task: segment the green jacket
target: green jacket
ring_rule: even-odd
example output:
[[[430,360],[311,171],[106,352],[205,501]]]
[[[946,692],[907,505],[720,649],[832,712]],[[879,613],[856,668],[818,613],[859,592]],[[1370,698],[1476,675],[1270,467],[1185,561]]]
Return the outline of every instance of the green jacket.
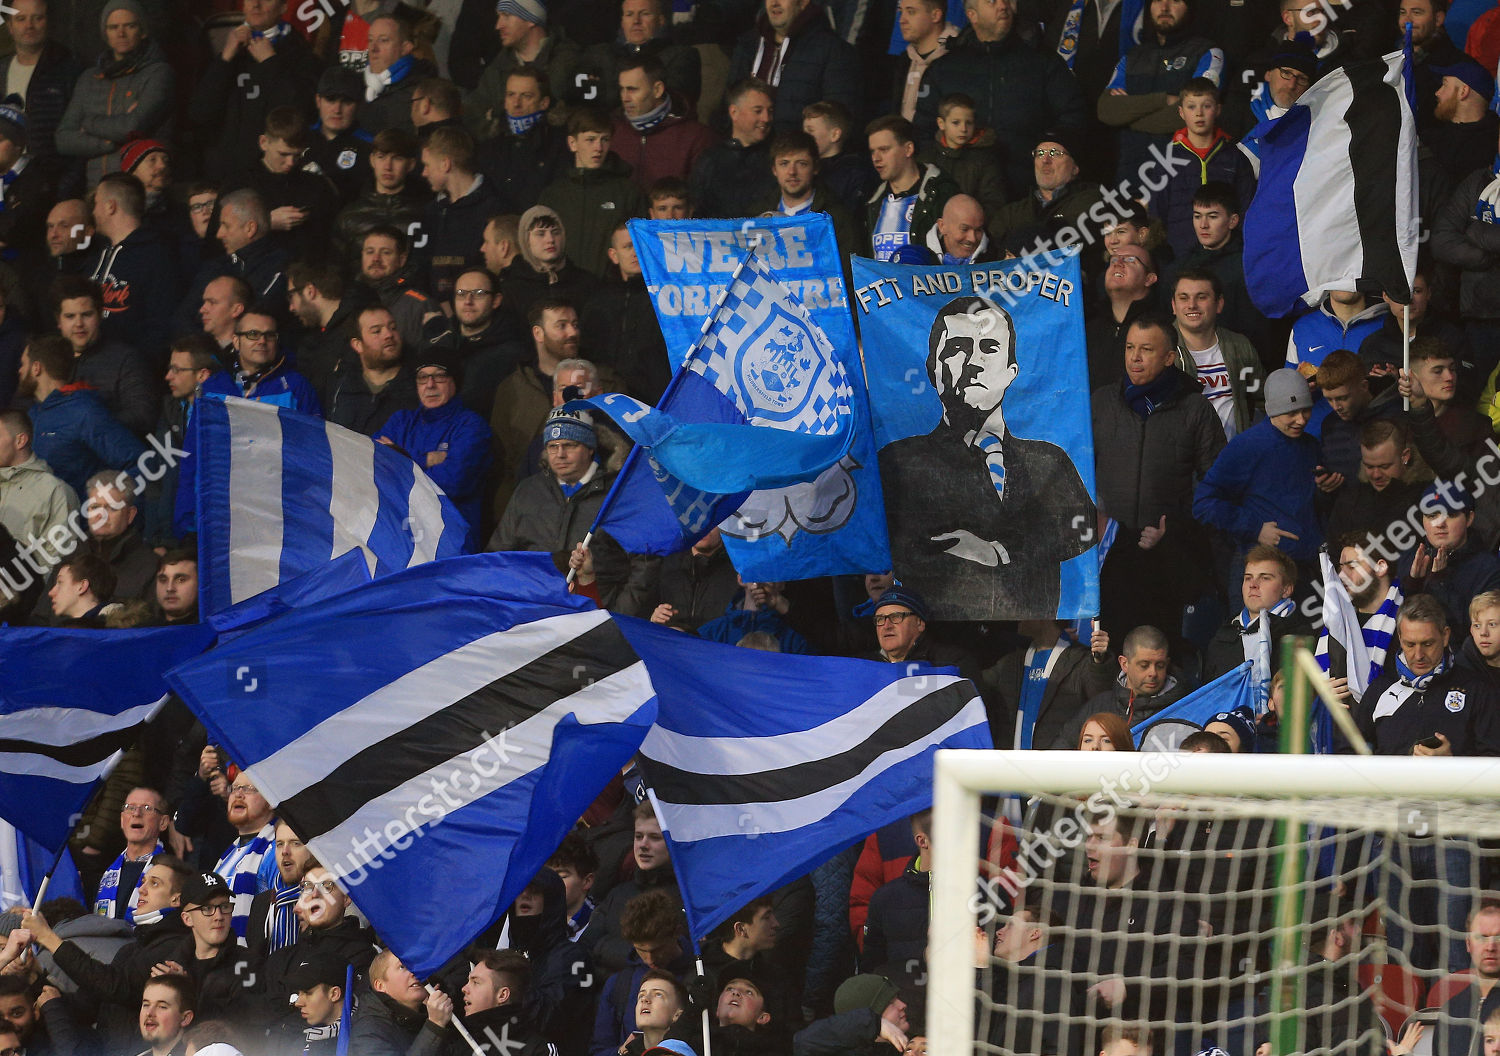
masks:
[[[644,215],[646,205],[643,194],[631,176],[630,166],[610,152],[599,169],[583,169],[573,166],[542,190],[538,203],[555,210],[562,221],[567,237],[568,256],[577,264],[597,276],[606,275],[609,263],[607,255],[611,234],[621,220]]]
[[[1248,339],[1241,334],[1219,327],[1216,331],[1229,376],[1234,409],[1236,433],[1243,432],[1255,421],[1263,407],[1264,372],[1258,355]],[[1196,380],[1197,371],[1194,359],[1184,346],[1179,326],[1177,365],[1189,378]]]
[[[949,198],[960,192],[956,181],[931,163],[924,165],[910,227],[910,239],[913,244],[922,245],[928,230],[935,224]],[[874,249],[871,239],[880,215],[882,201],[890,194],[888,183],[882,182],[867,200],[865,234],[861,248],[868,253]]]

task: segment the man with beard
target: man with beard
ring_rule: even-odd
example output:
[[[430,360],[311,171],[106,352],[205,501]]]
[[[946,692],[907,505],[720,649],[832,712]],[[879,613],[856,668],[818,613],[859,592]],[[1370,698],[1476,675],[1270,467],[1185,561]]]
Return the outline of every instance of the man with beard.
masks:
[[[236,938],[245,936],[251,905],[256,895],[273,887],[277,876],[276,860],[272,848],[275,830],[271,806],[248,776],[241,772],[230,785],[226,814],[228,822],[237,832],[237,838],[220,857],[214,870],[228,885],[233,897],[233,928]]]
[[[410,241],[405,233],[393,227],[382,225],[371,228],[365,235],[361,244],[360,281],[373,292],[394,317],[404,344],[414,347],[420,342],[423,322],[437,307],[426,294],[413,285],[411,271],[408,266]]]
[[[311,852],[286,822],[278,820],[275,826],[275,849],[278,879],[273,888],[256,895],[252,902],[246,932],[247,945],[253,963],[264,963],[268,955],[296,942],[300,932],[300,920],[295,910],[302,892],[301,887],[305,874],[314,863]]]
[[[306,331],[300,335],[297,345],[297,370],[305,376],[316,392],[324,392],[329,380],[349,349],[349,340],[354,334],[356,312],[364,305],[347,290],[344,277],[336,265],[295,262],[289,266],[287,278],[289,306]]]
[[[515,334],[515,321],[508,312],[500,312],[502,301],[494,276],[484,268],[471,268],[458,275],[451,299],[452,314],[440,313],[430,317],[424,327],[424,339],[429,351],[450,353],[462,364],[462,379],[458,396],[466,408],[487,417],[493,406],[496,388],[526,357],[527,349]]]
[[[1369,655],[1369,669],[1364,677],[1367,686],[1394,667],[1395,652],[1390,649],[1397,613],[1403,601],[1402,586],[1396,576],[1395,563],[1379,555],[1364,533],[1354,533],[1337,539],[1337,572],[1358,614],[1363,641]],[[1322,668],[1329,674],[1332,687],[1348,707],[1361,700],[1348,684],[1348,659],[1343,644],[1332,639],[1326,624],[1320,631],[1314,655]]]
[[[331,379],[325,397],[326,417],[330,421],[373,437],[396,411],[414,409],[418,404],[414,374],[403,360],[403,337],[392,311],[381,305],[375,305],[362,310],[356,319],[357,333],[349,342],[356,358],[344,357]]]

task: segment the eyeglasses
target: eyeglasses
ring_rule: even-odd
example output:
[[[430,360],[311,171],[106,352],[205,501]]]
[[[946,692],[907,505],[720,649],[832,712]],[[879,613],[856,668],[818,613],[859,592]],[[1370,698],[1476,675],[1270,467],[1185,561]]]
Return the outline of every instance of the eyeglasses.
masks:
[[[258,789],[253,785],[232,785],[229,790],[229,796],[233,797],[237,795],[246,796],[253,794],[258,794]]]
[[[326,880],[321,882],[305,881],[300,884],[300,890],[303,895],[311,895],[316,893],[320,889],[324,892],[331,895],[339,889],[334,880]]]
[[[909,611],[902,611],[888,614],[878,614],[873,617],[874,626],[879,627],[887,625],[898,626],[905,622],[909,618],[916,615]]]
[[[1062,148],[1055,147],[1053,148],[1037,148],[1032,151],[1032,156],[1039,159],[1045,157],[1050,158],[1065,157],[1069,156],[1067,151]]]
[[[204,202],[192,203],[188,206],[191,214],[210,214],[213,210],[216,204],[216,199]]]
[[[416,375],[416,381],[419,383],[436,381],[450,378],[451,376],[447,370],[439,368],[437,369],[420,371]]]
[[[485,298],[493,296],[493,291],[489,289],[455,289],[454,294],[454,299],[472,299]]]
[[[149,816],[155,814],[165,814],[165,812],[151,805],[139,804],[125,804],[121,809],[122,814]],[[0,1056],[4,1056],[1,1052]]]
[[[25,1051],[24,1047],[14,1047],[10,1048],[0,1049],[0,1056],[25,1056]]]
[[[1142,262],[1140,258],[1134,255],[1116,255],[1111,257],[1109,262],[1111,265],[1118,264],[1141,264]]]
[[[183,373],[195,373],[198,368],[187,366],[183,366],[169,365],[167,369],[168,373],[176,374]]]
[[[273,342],[277,340],[279,336],[279,332],[275,330],[258,330],[253,329],[242,331],[236,331],[234,336],[245,338],[253,343],[263,339]]]
[[[215,918],[221,916],[229,916],[232,912],[232,904],[228,901],[220,904],[193,907],[183,912],[196,911],[206,919]]]

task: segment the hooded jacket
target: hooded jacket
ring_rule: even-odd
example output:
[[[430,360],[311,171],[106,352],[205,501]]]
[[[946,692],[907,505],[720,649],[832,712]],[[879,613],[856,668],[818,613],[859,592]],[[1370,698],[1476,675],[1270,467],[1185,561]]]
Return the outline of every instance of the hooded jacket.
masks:
[[[56,525],[66,525],[70,517],[79,507],[79,501],[73,489],[53,473],[47,462],[34,454],[25,461],[10,467],[0,467],[0,522],[15,540],[23,544],[33,538],[44,539],[48,529]]]
[[[91,185],[106,173],[119,170],[119,148],[133,135],[172,141],[172,117],[175,104],[175,75],[156,42],[148,38],[133,52],[118,61],[107,47],[93,67],[80,74],[56,132],[56,146],[61,155],[87,159],[87,181]],[[138,0],[109,0],[101,11],[99,25],[102,38],[107,17],[118,9],[130,11],[146,26],[146,12]]]
[[[1175,256],[1182,258],[1200,245],[1193,224],[1193,197],[1203,185],[1210,182],[1224,182],[1235,189],[1243,217],[1255,192],[1256,180],[1248,158],[1238,148],[1235,140],[1222,129],[1216,129],[1208,150],[1201,152],[1191,144],[1186,128],[1180,128],[1173,135],[1166,152],[1172,160],[1184,162],[1173,168],[1163,188],[1150,196],[1151,211],[1166,223],[1168,242]]]
[[[46,461],[55,473],[78,494],[84,494],[87,478],[101,469],[125,469],[133,466],[146,447],[139,439],[111,416],[97,394],[85,384],[76,382],[56,390],[28,410],[34,426],[33,447],[37,455]]]
[[[284,21],[272,41],[273,55],[260,62],[245,48],[241,48],[232,60],[225,62],[217,51],[199,80],[188,109],[188,118],[204,138],[204,177],[218,183],[259,163],[258,137],[264,132],[266,115],[277,107],[292,106],[310,119],[316,118],[312,103],[321,64],[301,33]]]
[[[586,169],[573,166],[546,187],[540,195],[539,204],[553,209],[563,222],[570,257],[596,276],[604,276],[611,267],[607,252],[613,230],[621,221],[644,213],[646,205],[645,197],[631,176],[629,166],[613,153],[607,153],[600,168]]]
[[[784,39],[778,43],[763,9],[757,14],[754,28],[739,37],[729,64],[729,85],[751,76],[771,71],[766,79],[775,90],[774,128],[779,131],[801,129],[803,108],[818,101],[831,101],[843,104],[856,116],[863,112],[862,78],[855,48],[836,34],[830,26],[826,9],[818,3],[808,3],[788,28]]]
[[[500,275],[502,300],[520,320],[527,320],[534,302],[544,297],[559,297],[567,300],[580,311],[598,285],[597,277],[581,268],[569,257],[565,257],[558,268],[546,269],[533,254],[525,234],[537,218],[548,216],[561,223],[555,211],[544,205],[535,205],[521,214],[519,228],[522,233],[522,251]]]
[[[361,280],[391,313],[396,323],[404,351],[420,347],[425,316],[440,309],[415,283],[417,266],[414,261],[395,273],[370,284],[365,280]]]
[[[1155,694],[1138,694],[1129,689],[1122,671],[1111,688],[1091,698],[1082,710],[1064,730],[1064,735],[1072,745],[1076,745],[1087,717],[1102,712],[1119,714],[1131,726],[1149,719],[1186,695],[1186,689],[1175,675],[1169,675],[1162,689]]]
[[[456,396],[439,408],[420,407],[394,411],[378,433],[408,454],[454,503],[469,525],[466,552],[477,552],[482,539],[481,526],[483,487],[491,460],[491,432],[485,420],[470,409]],[[445,459],[434,465],[427,465],[428,453],[444,453]]]
[[[1284,538],[1280,545],[1295,561],[1315,562],[1323,536],[1314,506],[1317,491],[1313,476],[1320,454],[1317,440],[1305,433],[1293,439],[1282,433],[1265,417],[1248,430],[1231,439],[1194,491],[1193,514],[1200,522],[1223,531],[1241,551],[1254,545],[1264,523],[1273,522],[1296,538]]]
[[[1295,368],[1300,364],[1307,363],[1317,367],[1330,352],[1341,349],[1357,352],[1365,339],[1382,328],[1388,309],[1384,301],[1378,301],[1363,308],[1346,323],[1334,316],[1326,296],[1317,311],[1301,316],[1294,325],[1288,342],[1285,366]]]
[[[171,333],[173,311],[178,302],[179,287],[175,256],[153,228],[142,225],[115,244],[101,249],[90,272],[90,278],[100,285],[103,301],[101,332],[104,339],[123,343],[135,349],[143,361],[163,366]],[[147,416],[138,431],[149,430],[151,414]]]

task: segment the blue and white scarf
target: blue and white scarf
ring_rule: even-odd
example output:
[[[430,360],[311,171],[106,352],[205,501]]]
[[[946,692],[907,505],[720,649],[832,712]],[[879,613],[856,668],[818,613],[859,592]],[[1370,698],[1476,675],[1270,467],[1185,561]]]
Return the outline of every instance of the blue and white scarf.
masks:
[[[265,31],[252,30],[251,35],[252,39],[262,39],[274,43],[291,32],[291,27],[289,23],[282,21]]]
[[[546,117],[546,110],[539,110],[534,113],[518,117],[507,115],[507,122],[511,134],[517,136],[523,135],[539,125]]]
[[[1385,690],[1376,704],[1372,719],[1377,720],[1394,714],[1414,695],[1424,693],[1434,679],[1445,673],[1452,667],[1453,659],[1451,652],[1445,650],[1440,662],[1429,672],[1423,675],[1413,673],[1398,651],[1396,659],[1397,681]]]
[[[586,896],[578,911],[570,917],[568,921],[569,937],[570,941],[576,942],[588,926],[595,908],[595,903],[591,897]]]
[[[366,102],[372,102],[385,92],[387,88],[399,83],[410,74],[414,62],[410,55],[405,55],[395,61],[384,71],[376,73],[367,68],[362,71],[366,89]]]
[[[644,134],[662,124],[670,114],[670,97],[664,99],[658,107],[638,117],[628,117],[629,122],[636,132]]]
[[[287,885],[279,881],[273,889],[273,899],[266,916],[265,931],[268,953],[297,943],[300,934],[300,922],[293,911],[301,892],[300,884]]]
[[[1057,53],[1069,69],[1073,69],[1076,60],[1083,15],[1087,0],[1073,0],[1065,17],[1058,44]]]
[[[109,917],[116,917],[119,886],[123,867],[126,863],[126,853],[122,852],[105,872],[101,879],[93,909],[94,914]],[[140,884],[153,858],[166,852],[164,846],[158,841],[151,852],[144,857],[141,872],[138,876],[135,890],[126,902],[122,919],[134,924]]]
[[[1279,617],[1290,616],[1295,610],[1295,605],[1290,597],[1279,601],[1252,618],[1247,607],[1243,607],[1235,621],[1242,638],[1242,646],[1245,659],[1252,663],[1252,675],[1256,698],[1256,713],[1257,717],[1267,710],[1269,703],[1269,686],[1272,673],[1272,649],[1269,614]]]
[[[235,935],[240,939],[244,939],[252,901],[257,893],[270,887],[272,882],[261,875],[268,864],[274,871],[274,819],[247,841],[236,840],[218,861],[214,871],[229,883],[233,901],[232,922]]]
[[[1474,210],[1474,215],[1477,220],[1490,224],[1496,224],[1497,211],[1500,207],[1500,155],[1497,156],[1491,170],[1493,178],[1481,191]]]
[[[1361,637],[1368,655],[1366,686],[1374,682],[1384,671],[1388,652],[1395,630],[1397,613],[1404,599],[1400,585],[1397,581],[1392,583],[1376,612],[1361,621]],[[1319,637],[1315,651],[1315,659],[1326,674],[1331,671],[1331,659],[1329,653],[1330,636],[1326,624]]]

